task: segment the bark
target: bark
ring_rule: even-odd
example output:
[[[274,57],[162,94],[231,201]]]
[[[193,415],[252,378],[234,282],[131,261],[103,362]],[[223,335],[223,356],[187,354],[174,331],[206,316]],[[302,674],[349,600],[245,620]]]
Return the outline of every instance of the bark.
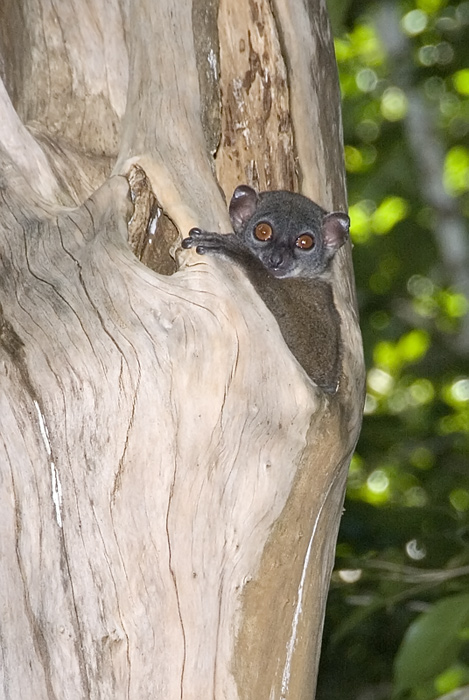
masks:
[[[342,375],[338,392],[330,397],[315,386],[289,351],[274,319],[239,269],[180,250],[178,244],[191,225],[229,231],[225,197],[241,181],[265,188],[297,188],[331,211],[345,206],[339,101],[333,51],[324,3],[205,0],[52,3],[48,0],[5,0],[0,7],[0,161],[0,556],[2,564],[0,595],[0,698],[131,698],[262,700],[311,698],[314,692],[324,611],[347,470],[362,419],[363,369],[349,249],[340,251],[333,265],[333,290],[341,321]]]

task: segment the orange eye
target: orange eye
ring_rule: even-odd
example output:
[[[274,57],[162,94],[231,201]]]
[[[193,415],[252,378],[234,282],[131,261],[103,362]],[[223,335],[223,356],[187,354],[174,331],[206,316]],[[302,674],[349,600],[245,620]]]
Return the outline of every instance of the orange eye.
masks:
[[[262,222],[255,227],[254,234],[257,239],[261,241],[266,241],[272,239],[272,229],[270,225],[266,222]]]
[[[314,247],[315,243],[314,237],[309,234],[303,234],[297,238],[295,244],[298,248],[306,250]]]

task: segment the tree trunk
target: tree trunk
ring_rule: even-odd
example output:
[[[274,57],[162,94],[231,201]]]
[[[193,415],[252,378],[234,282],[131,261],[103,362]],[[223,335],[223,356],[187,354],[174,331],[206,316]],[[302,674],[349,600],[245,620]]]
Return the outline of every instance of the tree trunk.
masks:
[[[311,700],[314,692],[324,612],[348,465],[358,435],[363,395],[363,369],[349,249],[341,249],[333,264],[332,281],[342,340],[342,366],[338,392],[327,395],[311,381],[286,345],[276,321],[238,268],[180,250],[179,243],[192,225],[227,232],[230,226],[223,195],[244,181],[261,189],[298,189],[330,211],[345,207],[339,98],[332,45],[324,2],[247,0],[156,0],[65,2],[4,0],[0,7],[0,159],[0,511],[2,584],[0,588],[0,698],[10,699],[144,699]],[[309,301],[290,313],[305,316]],[[319,343],[310,352],[328,353]]]

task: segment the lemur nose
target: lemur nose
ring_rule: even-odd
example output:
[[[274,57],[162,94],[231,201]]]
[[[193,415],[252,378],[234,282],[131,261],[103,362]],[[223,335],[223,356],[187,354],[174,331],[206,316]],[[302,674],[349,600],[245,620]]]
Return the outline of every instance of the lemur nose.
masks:
[[[273,251],[270,256],[270,263],[274,268],[278,268],[282,265],[284,260],[284,256],[282,251],[276,250],[278,251]]]

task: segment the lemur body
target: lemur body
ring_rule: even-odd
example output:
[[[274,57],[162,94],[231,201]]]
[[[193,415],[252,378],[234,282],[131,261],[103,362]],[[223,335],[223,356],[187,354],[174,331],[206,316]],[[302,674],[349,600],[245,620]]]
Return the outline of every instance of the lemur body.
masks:
[[[243,269],[259,294],[276,318],[283,335],[292,352],[314,382],[327,392],[334,393],[338,388],[341,353],[340,319],[334,303],[330,279],[330,264],[336,252],[348,240],[349,218],[344,212],[328,213],[318,205],[302,195],[283,191],[257,193],[250,187],[243,185],[236,188],[228,209],[235,234],[223,234],[207,232],[193,227],[182,243],[183,248],[194,247],[199,254],[212,254],[232,261]],[[305,313],[298,312],[299,303]]]

